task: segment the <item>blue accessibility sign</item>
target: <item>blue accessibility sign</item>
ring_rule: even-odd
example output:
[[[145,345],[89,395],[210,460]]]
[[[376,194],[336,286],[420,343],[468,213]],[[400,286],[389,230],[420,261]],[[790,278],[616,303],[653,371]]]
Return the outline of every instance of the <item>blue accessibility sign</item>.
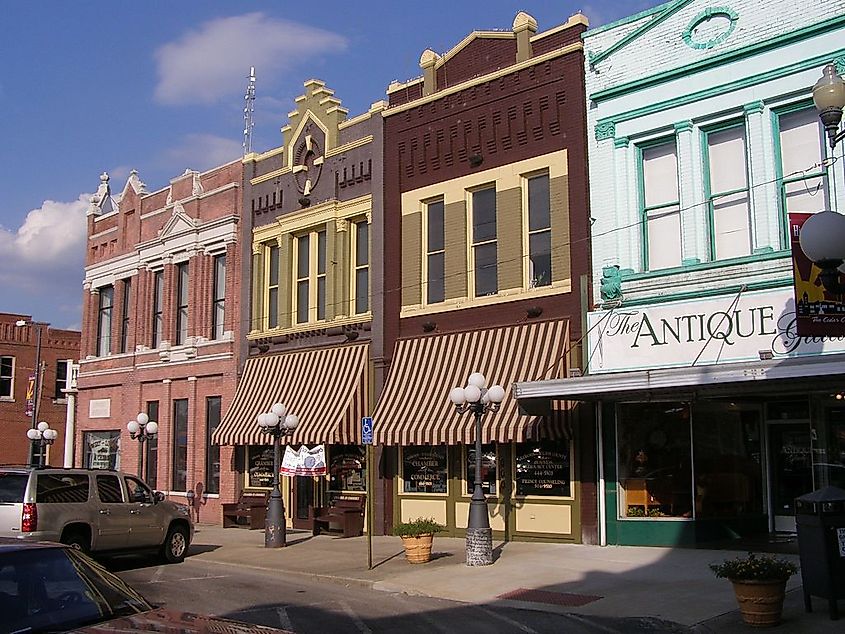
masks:
[[[362,417],[362,444],[367,445],[373,445],[373,421],[372,417]]]

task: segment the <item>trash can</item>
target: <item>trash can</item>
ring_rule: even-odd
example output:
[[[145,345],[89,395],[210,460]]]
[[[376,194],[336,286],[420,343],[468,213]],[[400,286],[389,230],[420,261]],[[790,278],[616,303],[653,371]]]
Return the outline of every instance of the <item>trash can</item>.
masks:
[[[829,486],[795,499],[796,523],[805,608],[808,613],[812,611],[811,596],[828,599],[830,617],[833,621],[838,619],[837,599],[845,599],[845,490],[833,486]]]

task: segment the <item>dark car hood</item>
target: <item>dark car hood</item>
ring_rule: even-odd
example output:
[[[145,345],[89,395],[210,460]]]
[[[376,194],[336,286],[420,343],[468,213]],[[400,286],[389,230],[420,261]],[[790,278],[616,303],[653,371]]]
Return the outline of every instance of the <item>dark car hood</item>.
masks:
[[[194,633],[247,634],[295,634],[285,630],[239,622],[210,616],[160,609],[115,619],[81,628],[73,631],[89,633],[112,634],[123,632],[176,632],[189,634]]]

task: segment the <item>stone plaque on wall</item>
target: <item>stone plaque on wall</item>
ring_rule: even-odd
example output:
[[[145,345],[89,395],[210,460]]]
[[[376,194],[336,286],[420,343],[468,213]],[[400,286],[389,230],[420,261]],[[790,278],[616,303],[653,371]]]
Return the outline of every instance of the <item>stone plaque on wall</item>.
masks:
[[[89,403],[89,418],[110,418],[110,398],[105,399],[92,399]]]

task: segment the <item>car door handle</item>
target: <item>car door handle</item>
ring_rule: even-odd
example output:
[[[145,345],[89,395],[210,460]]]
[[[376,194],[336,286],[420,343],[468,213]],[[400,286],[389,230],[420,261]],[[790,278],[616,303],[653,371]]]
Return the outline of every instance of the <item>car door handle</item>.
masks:
[[[108,509],[100,509],[99,512],[99,514],[104,515],[110,515],[110,510]]]

